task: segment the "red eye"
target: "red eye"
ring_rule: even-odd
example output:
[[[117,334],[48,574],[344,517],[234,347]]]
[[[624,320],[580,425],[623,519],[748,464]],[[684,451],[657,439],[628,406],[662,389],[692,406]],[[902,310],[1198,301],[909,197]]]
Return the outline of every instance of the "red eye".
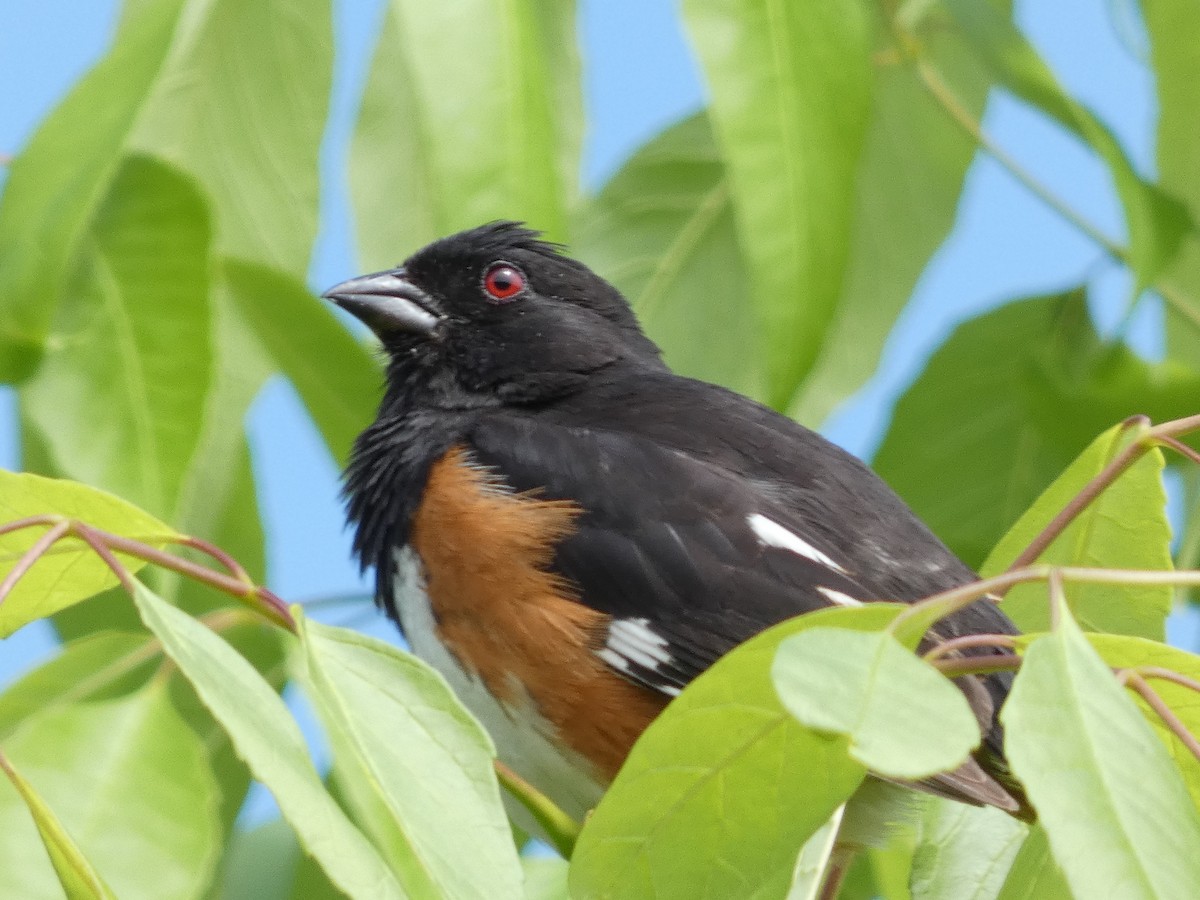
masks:
[[[491,299],[496,302],[506,302],[512,300],[525,289],[526,283],[523,274],[513,266],[502,263],[498,263],[489,268],[485,276],[483,284],[485,290]]]

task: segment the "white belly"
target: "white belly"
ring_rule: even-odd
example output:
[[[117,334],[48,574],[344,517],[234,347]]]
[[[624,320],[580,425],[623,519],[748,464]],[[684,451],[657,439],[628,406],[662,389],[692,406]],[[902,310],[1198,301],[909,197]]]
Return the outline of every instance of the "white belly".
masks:
[[[552,740],[554,727],[540,715],[530,700],[515,706],[498,701],[479,678],[466,671],[438,639],[419,561],[410,547],[395,552],[396,576],[393,582],[396,606],[405,635],[413,653],[436,669],[447,681],[460,700],[483,725],[495,742],[500,759],[550,798],[566,813],[579,820],[595,806],[603,792],[601,785],[587,774],[589,766],[583,758],[569,750],[560,750]],[[526,830],[539,833],[526,811],[505,795],[510,814]],[[519,697],[524,692],[518,689],[513,693]]]

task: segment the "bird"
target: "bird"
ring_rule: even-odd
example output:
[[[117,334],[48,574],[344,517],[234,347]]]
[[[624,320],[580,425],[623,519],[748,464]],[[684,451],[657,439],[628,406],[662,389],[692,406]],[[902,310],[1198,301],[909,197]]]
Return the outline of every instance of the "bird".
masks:
[[[413,652],[437,669],[493,737],[500,759],[576,819],[595,806],[642,732],[689,683],[730,650],[774,624],[809,611],[885,600],[911,602],[978,579],[862,461],[784,415],[736,392],[671,372],[618,289],[521,222],[497,221],[436,240],[394,268],[346,280],[322,294],[376,333],[386,364],[378,414],[355,441],[343,480],[354,551],[364,569],[374,568],[377,603],[397,622]],[[959,768],[908,787],[1021,816],[1029,811],[1019,787],[1007,774],[998,712],[1012,681],[1005,673],[957,678],[982,728],[981,748]],[[938,639],[1018,631],[996,605],[985,598],[937,623]]]

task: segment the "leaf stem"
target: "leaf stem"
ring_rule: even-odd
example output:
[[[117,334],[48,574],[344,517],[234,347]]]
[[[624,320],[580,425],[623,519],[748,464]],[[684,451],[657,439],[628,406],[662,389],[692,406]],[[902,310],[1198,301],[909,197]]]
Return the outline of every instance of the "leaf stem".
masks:
[[[1052,573],[1057,573],[1064,583],[1088,583],[1138,585],[1200,585],[1200,570],[1177,570],[1165,571],[1051,566],[1044,563],[1004,572],[998,575],[972,582],[932,595],[909,606],[889,625],[889,630],[895,631],[899,623],[916,616],[924,615],[929,606],[945,607],[940,610],[938,618],[943,618],[991,594],[1001,594],[1016,584],[1049,580]]]
[[[982,647],[1000,647],[1010,649],[1015,648],[1016,644],[1014,637],[1010,635],[995,633],[981,633],[966,635],[946,640],[937,644],[922,656],[925,661],[932,664],[945,657],[955,654],[964,649],[970,649]]]
[[[500,760],[494,760],[494,767],[501,785],[528,810],[535,820],[542,828],[552,844],[564,859],[570,859],[580,832],[580,825],[545,795]]]
[[[1118,679],[1136,692],[1150,706],[1163,722],[1179,739],[1198,761],[1200,761],[1200,744],[1178,717],[1137,671],[1130,669],[1122,669],[1117,672]]]
[[[1177,436],[1200,429],[1200,416],[1191,416],[1151,426],[1148,417],[1139,415],[1128,418],[1123,424],[1126,428],[1143,427],[1145,431],[1125,447],[1064,506],[1013,561],[1008,571],[1016,570],[1032,564],[1097,497],[1152,448],[1162,444],[1183,452],[1185,456],[1200,463],[1200,456],[1177,440]]]
[[[58,521],[38,538],[21,557],[0,584],[0,603],[4,602],[16,585],[38,559],[58,540],[68,534],[71,529],[71,523],[66,519]],[[27,525],[43,523],[28,522]]]
[[[935,660],[932,664],[944,675],[949,678],[972,674],[985,674],[1003,671],[1014,671],[1019,668],[1022,662],[1022,657],[1009,653],[1005,653]]]
[[[1129,668],[1144,678],[1150,679],[1154,678],[1163,680],[1167,680],[1194,691],[1200,694],[1200,682],[1173,670],[1157,666],[1136,666]]]

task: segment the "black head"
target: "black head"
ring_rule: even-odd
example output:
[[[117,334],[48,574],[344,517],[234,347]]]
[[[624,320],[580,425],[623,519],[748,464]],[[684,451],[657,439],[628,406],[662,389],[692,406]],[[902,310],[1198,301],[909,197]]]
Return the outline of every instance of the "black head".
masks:
[[[482,397],[513,403],[537,402],[573,392],[596,370],[622,363],[660,367],[659,352],[641,330],[625,298],[606,281],[517,223],[497,222],[446,237],[423,248],[397,268],[349,280],[323,294],[360,319],[376,333],[391,358],[392,381],[419,382],[444,394],[447,401],[476,402]]]

